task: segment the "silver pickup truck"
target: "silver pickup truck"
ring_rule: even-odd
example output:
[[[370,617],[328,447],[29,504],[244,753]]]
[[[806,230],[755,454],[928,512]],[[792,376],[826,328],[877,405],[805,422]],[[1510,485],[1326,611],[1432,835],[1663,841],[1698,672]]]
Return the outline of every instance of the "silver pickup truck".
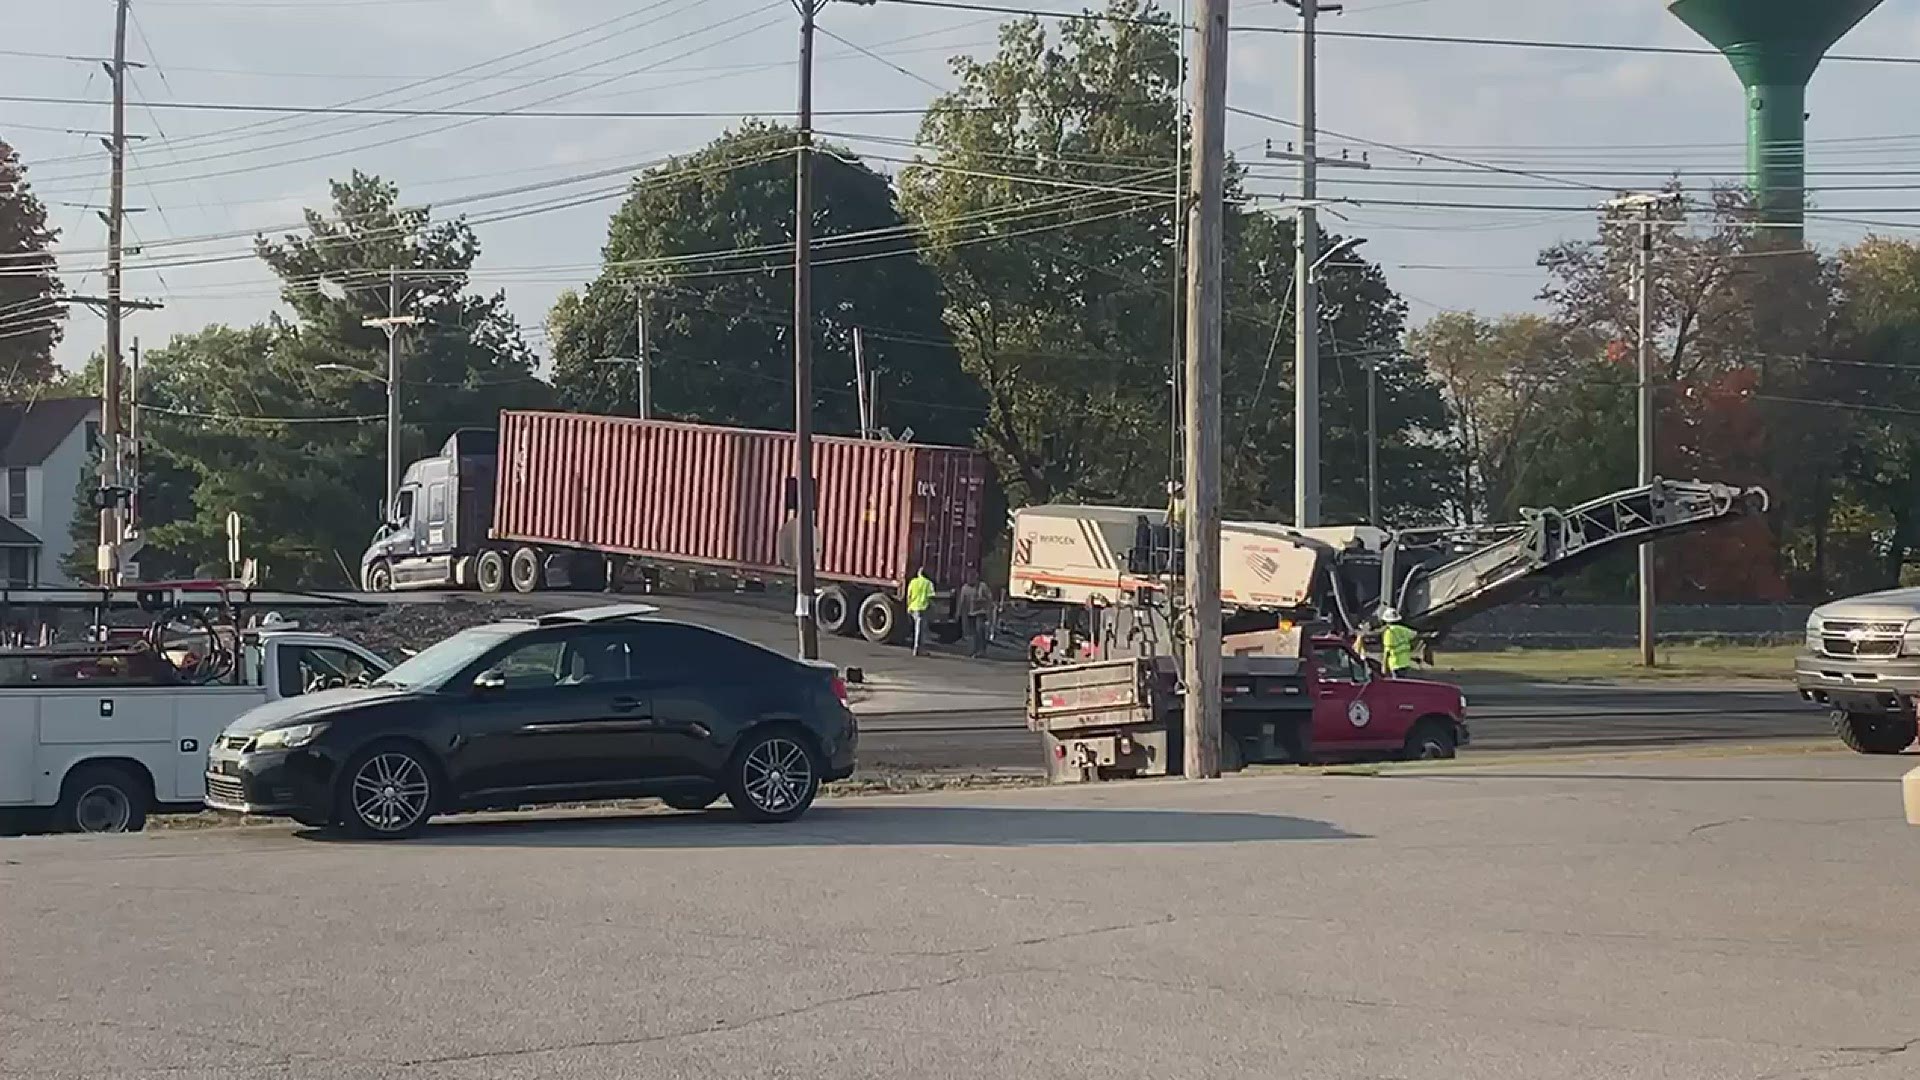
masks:
[[[1844,744],[1859,753],[1898,754],[1916,740],[1916,699],[1920,697],[1920,587],[1875,593],[1836,601],[1817,608],[1807,620],[1804,652],[1795,661],[1795,682],[1802,699],[1829,707],[1836,732]]]

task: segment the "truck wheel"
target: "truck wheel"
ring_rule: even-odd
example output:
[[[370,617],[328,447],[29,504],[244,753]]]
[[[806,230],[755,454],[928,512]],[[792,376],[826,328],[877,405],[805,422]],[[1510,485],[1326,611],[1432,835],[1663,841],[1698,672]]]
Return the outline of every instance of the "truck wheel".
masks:
[[[843,586],[835,585],[821,589],[815,601],[815,616],[821,629],[836,635],[850,636],[857,632],[856,609],[852,598]]]
[[[866,640],[881,644],[893,642],[901,638],[906,619],[903,606],[895,597],[882,593],[874,593],[866,597],[861,603],[859,609],[859,631]]]
[[[136,832],[144,829],[150,801],[147,785],[129,769],[113,765],[89,765],[73,770],[64,781],[60,800],[53,814],[52,829],[58,832],[106,833]]]
[[[1844,745],[1855,752],[1867,754],[1897,754],[1906,749],[1916,739],[1916,721],[1912,716],[1846,712],[1835,709],[1831,715],[1835,731]]]
[[[366,587],[369,592],[378,593],[392,592],[393,582],[391,565],[384,561],[376,563],[368,569],[366,579]]]
[[[539,553],[531,547],[522,547],[514,551],[510,565],[510,578],[512,586],[517,592],[525,594],[534,592],[540,587],[541,569],[541,559]]]
[[[506,582],[507,568],[505,556],[497,550],[488,549],[480,553],[476,561],[475,577],[477,586],[482,593],[497,594],[503,590]]]
[[[1450,721],[1429,717],[1418,722],[1407,736],[1402,756],[1409,760],[1440,760],[1451,759],[1456,756],[1457,736],[1453,725]]]

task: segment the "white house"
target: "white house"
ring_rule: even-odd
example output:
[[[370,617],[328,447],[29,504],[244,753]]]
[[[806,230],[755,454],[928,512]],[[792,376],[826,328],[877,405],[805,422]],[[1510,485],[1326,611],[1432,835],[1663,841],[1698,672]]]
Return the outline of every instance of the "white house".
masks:
[[[92,464],[92,453],[99,440],[100,403],[94,398],[45,398],[25,403],[0,404],[0,568],[8,585],[54,585],[71,583],[60,565],[72,548],[71,529],[80,481]]]

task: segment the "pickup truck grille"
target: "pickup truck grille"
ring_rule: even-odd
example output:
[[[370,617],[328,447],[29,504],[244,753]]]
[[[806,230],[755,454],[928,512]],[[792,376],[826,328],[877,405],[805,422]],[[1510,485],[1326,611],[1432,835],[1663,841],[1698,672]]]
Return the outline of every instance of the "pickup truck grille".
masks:
[[[1902,622],[1828,621],[1821,624],[1821,651],[1830,657],[1891,658],[1899,655],[1904,627]]]
[[[208,775],[206,779],[206,789],[208,798],[227,803],[246,803],[246,793],[243,784],[237,779]]]

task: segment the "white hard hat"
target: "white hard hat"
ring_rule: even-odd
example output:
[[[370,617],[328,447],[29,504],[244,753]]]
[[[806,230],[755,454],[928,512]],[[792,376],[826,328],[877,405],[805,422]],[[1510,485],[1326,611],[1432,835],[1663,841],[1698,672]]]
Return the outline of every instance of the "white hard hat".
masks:
[[[1396,608],[1388,607],[1381,610],[1380,615],[1381,620],[1385,623],[1394,623],[1400,621],[1400,615]]]

